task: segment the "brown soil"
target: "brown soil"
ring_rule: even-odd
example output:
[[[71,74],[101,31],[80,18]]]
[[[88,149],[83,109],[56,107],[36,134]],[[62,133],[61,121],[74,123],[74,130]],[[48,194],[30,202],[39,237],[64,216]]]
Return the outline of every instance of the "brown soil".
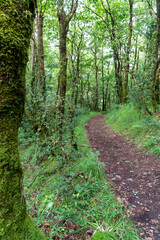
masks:
[[[144,150],[138,148],[126,138],[117,133],[110,129],[106,124],[104,119],[106,115],[96,115],[87,122],[86,127],[88,138],[93,151],[100,151],[99,159],[106,164],[104,169],[110,180],[113,181],[114,188],[117,200],[122,202],[127,208],[131,207],[131,213],[130,217],[136,224],[138,228],[141,227],[143,231],[140,234],[140,239],[156,240],[160,240],[160,159],[155,156],[151,155]]]

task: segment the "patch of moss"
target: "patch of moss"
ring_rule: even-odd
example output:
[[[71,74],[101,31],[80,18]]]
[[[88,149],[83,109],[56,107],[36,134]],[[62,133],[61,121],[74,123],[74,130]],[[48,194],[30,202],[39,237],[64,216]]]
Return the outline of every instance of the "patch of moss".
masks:
[[[106,232],[99,232],[95,234],[94,234],[91,239],[92,240],[115,240],[118,238],[113,237],[110,233]]]
[[[3,240],[44,240],[46,239],[43,233],[41,233],[33,219],[27,216],[25,219],[25,221],[23,227],[23,231],[19,231],[18,233],[18,231],[14,232],[9,231],[5,236],[0,239]]]

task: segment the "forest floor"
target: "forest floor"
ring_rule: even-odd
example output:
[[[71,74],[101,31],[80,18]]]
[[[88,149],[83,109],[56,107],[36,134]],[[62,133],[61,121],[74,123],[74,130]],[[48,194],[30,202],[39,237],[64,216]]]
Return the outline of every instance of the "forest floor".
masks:
[[[113,189],[116,195],[117,200],[121,202],[130,213],[130,218],[134,221],[138,228],[143,229],[140,233],[140,239],[155,240],[160,240],[160,158],[150,154],[134,145],[132,140],[122,136],[116,132],[112,131],[110,127],[106,125],[105,119],[105,115],[97,115],[88,120],[86,125],[87,135],[91,146],[94,152],[99,151],[99,160],[105,163],[104,169],[108,177],[113,183]]]

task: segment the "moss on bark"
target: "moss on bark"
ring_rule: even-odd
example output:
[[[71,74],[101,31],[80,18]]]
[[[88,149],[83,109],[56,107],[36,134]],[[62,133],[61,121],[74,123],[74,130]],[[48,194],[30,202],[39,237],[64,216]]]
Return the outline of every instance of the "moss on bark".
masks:
[[[28,58],[28,50],[32,29],[33,16],[30,10],[29,0],[1,0],[0,3],[0,239],[4,240],[11,239],[9,240],[33,239],[43,239],[43,236],[36,238],[35,233],[31,234],[32,230],[34,227],[27,215],[25,202],[23,194],[22,179],[22,168],[20,162],[18,150],[18,130],[21,120],[24,108],[25,92],[25,78],[26,66]],[[37,232],[38,228],[34,231]]]
[[[5,236],[0,239],[3,240],[45,240],[45,238],[43,234],[42,234],[33,220],[33,219],[27,216],[23,224],[23,229],[19,229],[21,230],[15,232],[11,231],[7,232]]]

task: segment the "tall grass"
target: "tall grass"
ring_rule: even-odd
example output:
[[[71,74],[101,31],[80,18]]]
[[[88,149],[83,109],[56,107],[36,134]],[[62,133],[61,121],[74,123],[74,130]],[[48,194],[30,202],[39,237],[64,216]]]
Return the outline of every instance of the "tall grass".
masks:
[[[149,152],[154,153],[158,155],[160,155],[160,117],[158,114],[153,116],[150,116],[143,113],[138,109],[133,106],[132,104],[127,104],[129,105],[123,105],[118,108],[119,109],[114,109],[110,112],[107,115],[106,119],[108,124],[115,130],[127,136],[133,137],[135,142],[138,146],[146,148]]]

